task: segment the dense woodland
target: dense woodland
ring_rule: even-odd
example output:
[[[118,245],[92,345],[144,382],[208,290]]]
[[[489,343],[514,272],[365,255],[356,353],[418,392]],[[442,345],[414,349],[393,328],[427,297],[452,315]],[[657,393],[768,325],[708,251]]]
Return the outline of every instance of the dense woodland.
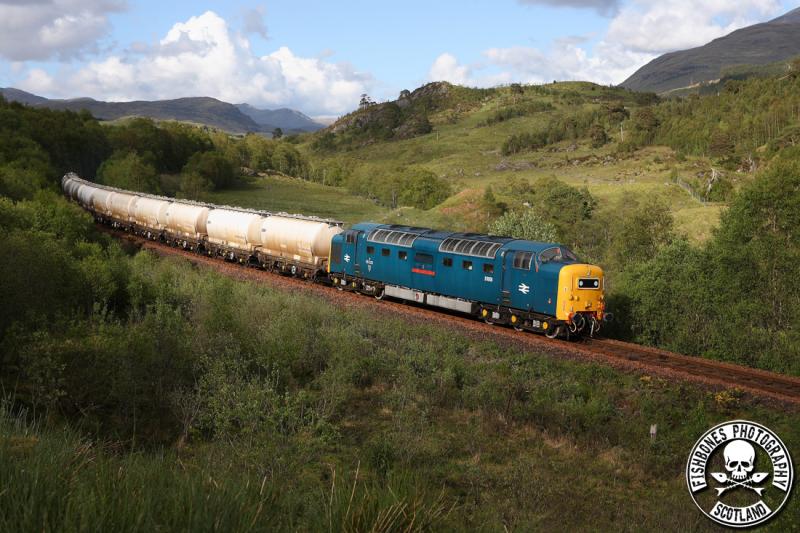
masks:
[[[596,492],[617,467],[597,465],[594,455],[609,450],[648,473],[630,486],[659,484],[676,469],[691,441],[721,415],[755,413],[789,439],[800,439],[796,425],[761,407],[741,407],[735,394],[711,395],[656,380],[641,380],[598,367],[526,357],[495,345],[453,338],[447,331],[335,308],[316,299],[234,281],[127,249],[95,228],[89,215],[60,196],[59,177],[69,170],[117,187],[202,199],[211,190],[234,186],[245,168],[329,181],[337,170],[301,154],[290,139],[237,138],[184,125],[138,120],[103,126],[87,114],[34,109],[0,102],[0,383],[0,486],[12,488],[14,513],[0,512],[0,529],[48,529],[67,521],[76,530],[97,519],[98,529],[337,529],[469,527],[491,524],[520,528],[542,527],[555,511],[564,525],[579,527],[578,516],[595,516],[597,528],[612,527],[621,517],[636,521],[645,508],[654,527],[697,527],[680,496],[660,497],[660,491]],[[492,119],[502,122],[519,113],[554,113],[546,135],[505,141],[502,149],[526,149],[575,137],[606,145],[619,125],[635,134],[619,150],[660,142],[687,154],[711,152],[734,165],[751,156],[759,161],[756,177],[736,191],[714,237],[699,247],[676,235],[668,208],[657,199],[628,196],[615,205],[601,205],[589,192],[553,179],[508,182],[507,189],[529,208],[497,202],[490,189],[483,200],[493,208],[492,232],[565,242],[609,271],[609,307],[616,315],[610,334],[675,350],[800,375],[800,289],[796,282],[800,257],[800,147],[795,147],[797,78],[789,78],[736,82],[716,96],[660,102],[645,94],[624,105],[612,102],[574,116],[545,107],[511,108]],[[429,209],[451,195],[450,183],[421,167],[375,179],[383,203]],[[562,467],[528,476],[542,455],[552,455],[593,497],[565,506],[559,487],[542,492],[545,479],[564,477]],[[567,441],[583,449],[567,459],[557,447],[530,450],[525,431]],[[335,182],[358,194],[378,189],[345,167]],[[666,437],[655,445],[634,429],[657,421]],[[492,468],[482,466],[481,454],[495,458]],[[781,517],[797,523],[796,508]],[[188,506],[193,524],[182,522]],[[642,506],[619,507],[622,500]]]

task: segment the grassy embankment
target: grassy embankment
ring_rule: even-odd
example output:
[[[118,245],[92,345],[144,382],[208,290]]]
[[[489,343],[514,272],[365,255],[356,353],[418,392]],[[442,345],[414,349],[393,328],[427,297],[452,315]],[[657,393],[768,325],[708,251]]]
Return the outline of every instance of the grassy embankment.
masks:
[[[136,311],[123,321],[96,318],[61,339],[50,337],[30,349],[50,351],[50,362],[66,365],[68,379],[61,393],[83,411],[73,429],[58,430],[58,411],[49,411],[50,424],[39,427],[4,413],[0,421],[0,530],[52,530],[387,530],[424,528],[499,531],[504,529],[705,530],[712,526],[692,505],[682,477],[686,455],[697,437],[716,422],[739,417],[755,419],[777,431],[791,450],[800,448],[800,412],[742,397],[734,391],[716,393],[648,376],[626,374],[594,364],[560,360],[459,337],[445,329],[333,306],[316,296],[278,291],[262,285],[233,281],[176,260],[158,260],[141,253],[130,264],[129,285]],[[87,405],[98,374],[114,396],[119,386],[136,388],[161,375],[162,386],[146,385],[147,397],[123,397],[118,420],[105,418],[103,404]],[[770,526],[783,531],[799,521],[800,507],[793,501]],[[186,388],[174,390],[169,369],[177,364],[190,372]],[[649,424],[658,424],[657,439],[650,441]],[[112,435],[134,431],[122,441]]]

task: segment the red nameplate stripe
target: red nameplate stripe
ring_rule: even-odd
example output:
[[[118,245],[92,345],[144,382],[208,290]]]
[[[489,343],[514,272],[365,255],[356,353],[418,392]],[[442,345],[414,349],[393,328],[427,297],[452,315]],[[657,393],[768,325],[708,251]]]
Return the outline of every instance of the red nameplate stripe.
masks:
[[[431,276],[435,276],[435,271],[417,268],[412,268],[412,272],[415,273]]]

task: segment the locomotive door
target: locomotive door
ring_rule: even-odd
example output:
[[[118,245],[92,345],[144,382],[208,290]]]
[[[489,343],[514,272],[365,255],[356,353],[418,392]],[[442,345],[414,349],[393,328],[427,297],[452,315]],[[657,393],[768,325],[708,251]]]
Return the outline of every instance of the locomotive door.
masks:
[[[342,259],[345,272],[351,275],[360,276],[361,272],[360,265],[358,259],[358,239],[360,232],[356,230],[349,230],[344,233],[344,241],[342,249]]]
[[[409,248],[408,254],[413,256],[406,258],[412,262],[411,275],[412,282],[411,287],[427,292],[436,292],[436,274],[434,264],[434,258],[432,254],[423,252],[415,252]]]
[[[510,250],[505,253],[503,261],[503,275],[502,298],[501,304],[512,308],[531,311],[534,294],[535,274],[532,270],[534,252]]]

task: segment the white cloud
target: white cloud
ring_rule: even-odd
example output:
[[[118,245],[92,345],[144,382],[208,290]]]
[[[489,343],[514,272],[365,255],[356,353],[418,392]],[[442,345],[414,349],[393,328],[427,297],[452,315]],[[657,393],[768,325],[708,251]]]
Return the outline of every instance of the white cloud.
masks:
[[[110,100],[165,99],[189,96],[210,96],[234,103],[244,102],[263,107],[290,106],[311,114],[329,115],[350,111],[356,106],[360,95],[373,86],[371,75],[359,72],[351,64],[327,62],[319,58],[298,57],[287,46],[260,57],[252,53],[248,39],[230,30],[225,20],[213,12],[208,12],[174,25],[160,41],[152,45],[137,44],[126,54],[111,56],[101,61],[91,62],[76,70],[67,70],[58,75],[59,83],[41,71],[32,70],[20,84],[23,89],[50,96],[69,97],[78,95]]]
[[[434,62],[429,71],[429,79],[436,81],[447,81],[454,84],[465,85],[469,85],[471,74],[469,67],[460,65],[456,57],[449,53],[442,53]]]
[[[61,60],[66,60],[96,50],[98,41],[108,34],[110,28],[108,14],[125,9],[125,0],[32,0],[27,2],[18,0],[0,0],[0,55],[12,61],[45,60],[55,57]]]
[[[452,54],[442,54],[434,62],[429,73],[429,80],[441,79],[465,85],[487,86],[512,81],[528,83],[540,83],[555,80],[587,80],[609,84],[619,84],[644,64],[663,53],[702,45],[714,39],[778,13],[782,7],[777,0],[704,0],[700,1],[680,0],[636,0],[620,9],[611,21],[607,33],[591,48],[588,37],[568,37],[556,40],[546,49],[521,46],[488,49],[483,52],[487,65],[462,66]],[[524,3],[545,3],[576,6],[580,4],[587,6],[614,5],[610,2],[532,0]]]
[[[705,0],[701,1],[675,0],[661,0],[657,2],[639,0],[624,8],[612,21],[607,36],[607,40],[637,52],[658,53],[700,46],[714,39],[725,35],[737,29],[750,25],[767,16],[774,15],[782,8],[777,0]]]

